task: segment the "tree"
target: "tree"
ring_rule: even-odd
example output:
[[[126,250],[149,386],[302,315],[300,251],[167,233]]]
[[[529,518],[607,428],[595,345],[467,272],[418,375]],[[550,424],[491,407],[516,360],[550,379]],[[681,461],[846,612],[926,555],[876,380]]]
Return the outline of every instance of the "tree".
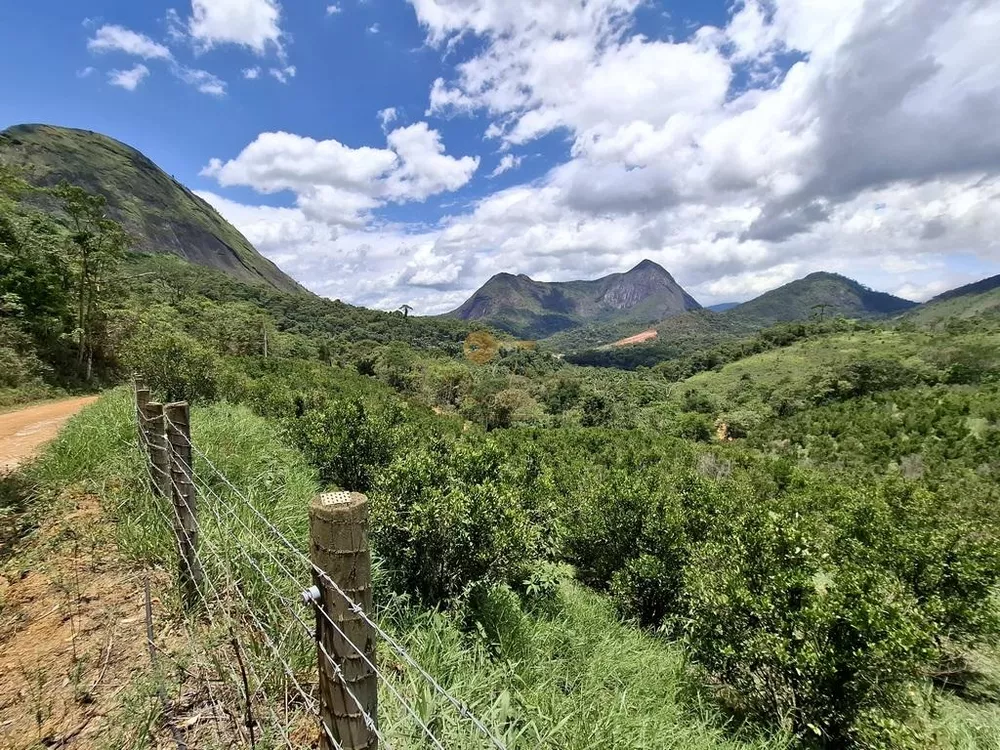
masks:
[[[407,304],[404,304],[400,306],[399,310],[403,312],[404,318],[407,318],[409,313],[413,308]]]
[[[475,331],[468,335],[464,343],[464,352],[466,357],[473,362],[477,364],[486,364],[499,354],[500,345],[496,337],[487,331]]]
[[[62,203],[69,220],[70,232],[68,245],[72,258],[72,268],[75,288],[76,326],[74,333],[77,345],[77,372],[89,381],[91,377],[94,353],[106,310],[106,303],[112,295],[113,277],[127,247],[128,237],[121,224],[106,216],[106,199],[64,181],[52,192]]]

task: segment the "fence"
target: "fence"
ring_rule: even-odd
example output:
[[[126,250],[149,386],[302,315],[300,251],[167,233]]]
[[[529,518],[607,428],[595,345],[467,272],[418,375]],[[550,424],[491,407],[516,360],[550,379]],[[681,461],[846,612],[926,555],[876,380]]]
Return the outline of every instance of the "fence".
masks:
[[[412,727],[431,746],[445,750],[442,740],[395,684],[393,670],[380,669],[377,656],[379,642],[406,665],[489,747],[506,750],[505,746],[465,704],[450,693],[373,618],[371,560],[368,542],[368,499],[360,493],[337,492],[318,495],[310,505],[308,555],[198,448],[191,436],[189,405],[184,402],[165,404],[151,400],[150,391],[137,382],[135,400],[138,439],[145,458],[149,485],[165,528],[171,529],[178,560],[177,578],[185,608],[193,619],[205,622],[215,642],[232,651],[233,660],[222,658],[218,649],[208,651],[220,680],[203,680],[212,705],[231,715],[242,736],[252,747],[264,740],[290,748],[317,745],[323,750],[392,749],[379,720],[380,685],[384,696],[400,705]],[[232,545],[212,541],[201,534],[200,509],[217,528],[241,537]],[[316,723],[315,734],[302,736],[296,717],[304,713]],[[213,483],[227,487],[230,501],[213,488]],[[184,747],[174,724],[170,726],[179,747]],[[313,665],[304,666],[310,649],[314,653]],[[240,704],[238,722],[231,706]]]

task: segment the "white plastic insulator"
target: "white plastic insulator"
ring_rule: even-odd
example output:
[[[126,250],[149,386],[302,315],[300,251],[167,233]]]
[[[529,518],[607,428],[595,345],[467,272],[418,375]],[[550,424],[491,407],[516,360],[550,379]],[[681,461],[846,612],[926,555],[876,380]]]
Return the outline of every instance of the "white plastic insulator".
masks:
[[[301,592],[301,597],[303,604],[308,605],[320,601],[321,597],[321,590],[316,586],[314,585],[309,588]]]

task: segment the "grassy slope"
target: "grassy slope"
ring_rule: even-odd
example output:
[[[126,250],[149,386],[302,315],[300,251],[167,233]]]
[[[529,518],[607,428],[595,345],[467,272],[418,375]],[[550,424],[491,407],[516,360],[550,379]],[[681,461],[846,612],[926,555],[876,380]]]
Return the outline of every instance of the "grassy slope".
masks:
[[[109,137],[88,131],[44,125],[14,126],[0,133],[0,160],[26,167],[26,179],[37,185],[50,187],[64,179],[106,197],[113,216],[124,224],[136,242],[135,249],[147,252],[169,252],[199,264],[219,268],[245,281],[267,284],[286,291],[304,291],[298,284],[256,251],[246,238],[203,200],[161,170],[140,152]]]
[[[727,340],[750,335],[756,331],[779,322],[810,319],[820,313],[816,305],[825,305],[824,317],[843,316],[849,318],[861,318],[897,313],[913,307],[914,303],[883,293],[869,290],[851,279],[835,274],[819,272],[792,282],[723,312],[707,310],[690,312],[663,320],[655,326],[659,335],[652,341],[621,348],[610,354],[598,355],[580,351],[597,347],[640,332],[634,324],[597,325],[552,336],[543,342],[547,347],[560,352],[580,352],[586,363],[633,367],[639,365],[651,366],[659,362],[711,347]]]
[[[994,289],[986,292],[947,298],[930,302],[908,313],[903,319],[918,325],[934,325],[946,323],[950,320],[959,319],[967,319],[986,314],[996,314],[1000,309],[1000,289]]]
[[[450,617],[414,609],[381,590],[379,618],[426,669],[469,706],[509,748],[571,750],[601,747],[722,749],[788,747],[782,739],[733,738],[722,730],[723,718],[699,698],[679,646],[656,639],[618,622],[606,600],[565,580],[551,612],[511,616],[494,640],[467,637]],[[134,435],[129,392],[120,388],[80,415],[29,474],[31,481],[51,490],[75,481],[102,495],[122,551],[138,565],[172,571],[176,564],[167,523],[146,491]],[[280,439],[276,427],[243,408],[222,404],[193,410],[193,437],[237,487],[250,488],[249,500],[305,550],[307,501],[317,489],[312,471]],[[195,469],[213,488],[201,496],[203,554],[210,577],[224,586],[236,582],[306,685],[313,679],[313,648],[271,591],[274,583],[291,601],[310,578],[305,570],[299,582],[287,581],[258,543],[268,532],[249,512],[241,511],[242,525],[225,508],[239,505],[229,490],[200,459]],[[384,652],[380,662],[392,666],[393,684],[433,726],[447,748],[479,748],[485,746],[467,722],[458,721],[442,700],[433,696],[415,673]],[[109,741],[117,747],[145,747],[158,730],[159,716],[139,709],[155,695],[156,681],[142,681],[123,693],[116,721],[121,733]],[[381,726],[395,749],[426,747],[411,719],[386,691],[381,694]],[[181,647],[165,656],[193,670],[210,664],[204,650],[226,634],[210,627],[198,632],[203,643]],[[247,649],[251,677],[274,675],[281,669],[267,650]],[[197,705],[194,688],[176,675],[166,677],[167,687]],[[241,555],[247,549],[272,580],[268,585]],[[170,629],[190,627],[175,608]],[[172,608],[179,606],[175,595],[166,597]],[[277,543],[269,551],[284,555]]]
[[[718,370],[699,373],[675,385],[673,391],[676,398],[691,390],[707,395],[721,412],[735,408],[749,408],[765,416],[770,413],[780,394],[797,398],[807,398],[832,371],[839,367],[863,360],[893,359],[919,371],[948,350],[969,347],[981,352],[995,352],[994,361],[1000,356],[1000,331],[946,335],[924,330],[885,329],[827,335],[758,354],[727,364]]]

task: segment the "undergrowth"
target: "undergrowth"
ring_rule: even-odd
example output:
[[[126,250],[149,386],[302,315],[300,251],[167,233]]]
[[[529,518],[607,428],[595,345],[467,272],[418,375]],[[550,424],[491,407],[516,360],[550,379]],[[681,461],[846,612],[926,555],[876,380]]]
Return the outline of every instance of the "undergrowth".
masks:
[[[723,713],[680,645],[623,623],[607,598],[579,585],[563,567],[556,572],[561,580],[535,601],[502,586],[483,593],[476,607],[437,612],[389,591],[376,552],[376,618],[430,674],[475,713],[508,748],[584,749],[589,748],[694,748],[791,748],[794,739],[753,727]],[[192,410],[192,436],[221,474],[200,457],[196,458],[204,564],[214,588],[207,592],[216,620],[185,614],[178,591],[159,592],[169,607],[171,622],[157,626],[186,631],[191,637],[166,657],[183,665],[162,681],[139,681],[122,696],[115,747],[152,747],[165,736],[153,689],[166,681],[178,703],[192,712],[206,711],[195,674],[216,675],[215,699],[227,702],[233,717],[241,713],[241,691],[224,673],[231,627],[237,631],[248,663],[260,748],[282,746],[276,732],[286,733],[306,747],[316,736],[300,703],[292,702],[287,724],[267,718],[271,707],[283,718],[290,671],[309,694],[315,691],[315,648],[300,619],[311,628],[312,615],[295,600],[310,578],[299,557],[278,541],[270,524],[305,552],[308,532],[307,504],[320,487],[314,471],[285,441],[279,427],[245,408],[222,403]],[[110,393],[71,422],[43,459],[25,472],[42,503],[48,489],[76,483],[101,496],[121,553],[138,568],[164,568],[175,574],[178,564],[165,507],[150,494],[135,433],[130,392],[122,389]],[[1000,718],[995,701],[975,699],[926,682],[922,701],[935,745],[944,748],[988,748],[1000,746]],[[387,679],[447,748],[482,748],[487,743],[408,665],[380,643],[378,662]],[[388,745],[404,749],[429,747],[419,727],[384,684],[380,688],[379,723]],[[996,654],[984,651],[980,691],[995,690]],[[232,735],[202,740],[198,747],[226,746]]]

